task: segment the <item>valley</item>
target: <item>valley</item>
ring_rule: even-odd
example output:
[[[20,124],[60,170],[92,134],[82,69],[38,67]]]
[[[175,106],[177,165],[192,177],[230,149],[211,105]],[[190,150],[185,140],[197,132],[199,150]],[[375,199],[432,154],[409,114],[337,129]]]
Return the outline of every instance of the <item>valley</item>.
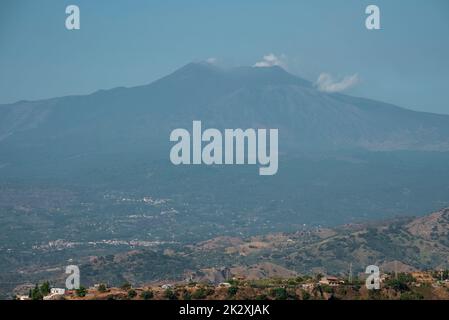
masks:
[[[350,224],[335,228],[304,228],[292,233],[276,233],[248,237],[222,236],[188,244],[164,242],[147,244],[117,242],[115,250],[111,250],[98,243],[86,251],[81,244],[77,247],[59,247],[55,246],[35,248],[31,250],[45,261],[44,265],[34,264],[33,268],[24,268],[12,277],[18,282],[15,290],[30,281],[38,282],[48,280],[55,285],[61,285],[64,279],[64,264],[49,264],[51,257],[68,257],[75,249],[79,258],[65,261],[80,264],[83,286],[92,286],[96,283],[106,283],[111,286],[119,286],[124,283],[130,283],[136,286],[165,283],[176,283],[187,281],[210,284],[217,284],[233,277],[238,279],[257,280],[272,278],[293,278],[303,275],[324,274],[348,278],[349,266],[355,275],[364,273],[366,265],[377,264],[383,272],[413,272],[417,271],[446,269],[449,263],[449,209],[443,209],[426,216],[415,218],[402,218],[365,224]],[[83,252],[89,256],[82,257]]]

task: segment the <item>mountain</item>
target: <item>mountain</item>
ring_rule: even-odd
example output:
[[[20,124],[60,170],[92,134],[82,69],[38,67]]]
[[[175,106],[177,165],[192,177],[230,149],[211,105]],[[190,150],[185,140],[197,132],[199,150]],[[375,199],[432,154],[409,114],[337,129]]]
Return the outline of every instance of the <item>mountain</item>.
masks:
[[[224,256],[219,250],[204,251],[212,265],[197,265],[190,257],[168,256],[162,251],[136,252],[132,257],[138,265],[143,257],[156,262],[150,271],[129,269],[128,276],[138,279],[153,278],[165,272],[167,263],[173,264],[172,275],[179,275],[187,265],[192,269],[216,267],[237,257],[246,265],[255,265],[250,274],[301,272],[298,262],[306,268],[319,264],[324,254],[328,261],[338,261],[331,255],[338,254],[342,261],[353,259],[352,253],[371,255],[380,261],[384,255],[412,266],[419,260],[419,266],[431,265],[427,261],[445,262],[438,254],[447,252],[445,247],[434,249],[432,235],[443,231],[445,227],[434,227],[432,218],[410,226],[404,234],[423,234],[410,248],[399,245],[406,238],[381,238],[382,232],[344,233],[333,229],[336,225],[389,219],[406,215],[420,215],[449,205],[449,116],[417,112],[380,102],[318,91],[313,84],[278,67],[261,68],[245,67],[224,69],[205,63],[191,63],[148,85],[99,91],[89,95],[62,97],[37,101],[24,101],[0,106],[0,266],[5,283],[19,272],[27,279],[36,279],[73,260],[83,264],[88,256],[106,257],[90,268],[92,278],[97,269],[106,270],[119,283],[124,275],[109,265],[112,259],[133,249],[179,246],[216,239],[205,246],[219,244],[217,237],[242,240],[227,246],[232,254]],[[203,127],[228,128],[279,128],[279,170],[275,176],[259,176],[255,166],[174,166],[169,160],[169,133],[176,128],[191,128],[193,120],[202,120]],[[243,243],[250,237],[284,232],[291,233],[304,228],[331,228],[337,237],[323,238],[317,233],[294,240],[299,251],[307,245],[307,255],[289,253],[292,265],[274,251],[267,253],[268,262],[280,265],[287,270],[266,265],[258,266],[260,258],[251,259],[255,247],[271,245],[264,239],[255,243]],[[420,245],[439,257],[426,256]],[[412,256],[416,246],[423,256]],[[332,267],[341,269],[345,261]],[[402,259],[401,253],[414,259]],[[342,243],[352,250],[342,250]],[[366,236],[373,241],[368,247]],[[200,255],[203,251],[188,249]],[[292,243],[281,237],[286,244]]]
[[[309,149],[330,150],[346,148],[360,148],[370,150],[449,150],[449,116],[411,111],[385,103],[338,94],[321,93],[309,82],[292,75],[277,66],[265,68],[242,67],[230,69],[222,69],[206,63],[191,63],[163,78],[148,85],[99,91],[89,95],[64,97],[31,102],[25,101],[0,106],[0,146],[2,162],[7,163],[15,156],[30,155],[58,160],[80,154],[118,153],[146,151],[156,157],[165,158],[167,154],[155,152],[158,148],[167,149],[169,133],[175,128],[182,127],[190,128],[193,120],[202,120],[205,126],[221,128],[254,127],[280,128],[281,151],[287,153],[299,153]]]
[[[169,278],[224,279],[222,267],[229,266],[231,271],[250,277],[294,275],[321,269],[334,273],[345,271],[351,261],[360,270],[369,263],[377,263],[384,268],[400,267],[404,270],[447,266],[449,253],[447,226],[449,222],[447,210],[419,218],[396,218],[429,212],[449,205],[449,116],[412,111],[385,103],[345,95],[320,92],[309,82],[293,75],[278,67],[260,68],[244,67],[224,69],[205,63],[191,63],[148,85],[99,91],[89,95],[62,97],[37,101],[24,101],[0,106],[0,258],[2,293],[9,292],[18,283],[65,276],[62,268],[71,263],[82,265],[83,279],[94,282],[107,281],[119,284],[126,280],[140,282]],[[279,173],[269,177],[260,176],[252,166],[174,166],[169,162],[170,132],[177,128],[191,129],[193,120],[201,120],[204,127],[225,128],[279,128]],[[378,225],[368,221],[391,219]]]
[[[29,225],[30,215],[34,222],[52,229],[50,235],[62,237],[78,226],[77,215],[89,216],[92,224],[96,223],[127,237],[140,232],[145,223],[144,218],[126,222],[131,226],[125,231],[114,222],[136,213],[153,216],[139,200],[149,196],[173,201],[165,211],[172,213],[159,216],[159,222],[148,227],[161,239],[206,237],[291,230],[303,224],[332,225],[411,214],[421,214],[449,204],[449,116],[412,111],[381,102],[318,91],[312,83],[291,74],[279,67],[256,68],[244,67],[225,69],[206,63],[191,63],[152,83],[136,87],[101,90],[89,95],[62,97],[37,101],[24,101],[0,106],[0,205],[5,224]],[[250,166],[174,166],[169,162],[170,132],[176,128],[191,128],[193,120],[202,120],[203,127],[228,128],[279,128],[279,172],[267,179],[258,176],[257,170]],[[48,241],[48,229],[26,234],[37,242]],[[11,220],[9,216],[18,216],[17,212],[29,214],[27,220]],[[118,195],[136,200],[132,206],[122,201]],[[103,239],[113,235],[105,231]],[[79,233],[90,230],[80,227]],[[3,241],[10,243],[6,234]]]

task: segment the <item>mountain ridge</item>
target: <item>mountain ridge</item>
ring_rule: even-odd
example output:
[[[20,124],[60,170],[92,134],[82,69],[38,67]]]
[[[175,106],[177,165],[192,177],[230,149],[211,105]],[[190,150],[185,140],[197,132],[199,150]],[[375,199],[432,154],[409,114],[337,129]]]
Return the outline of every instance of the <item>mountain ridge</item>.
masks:
[[[227,70],[202,63],[191,63],[150,84],[129,88],[119,87],[114,89],[97,91],[89,95],[69,96],[31,102],[20,102],[0,106],[0,151],[5,145],[11,154],[18,149],[36,144],[46,147],[55,143],[60,150],[77,145],[79,149],[73,152],[82,152],[84,147],[90,150],[139,150],[143,141],[158,146],[167,145],[167,136],[174,128],[186,126],[194,120],[201,120],[205,123],[218,128],[249,127],[276,127],[281,130],[284,152],[295,153],[305,150],[333,150],[353,148],[372,150],[416,150],[449,151],[449,116],[412,111],[392,105],[362,98],[320,92],[309,82],[293,75],[276,66],[267,68],[241,67]]]
[[[374,264],[379,266],[383,272],[408,272],[445,269],[449,267],[449,246],[447,229],[442,229],[431,238],[427,238],[411,227],[426,221],[433,227],[444,221],[445,225],[449,225],[449,208],[444,208],[426,216],[413,218],[407,217],[357,225],[345,225],[332,228],[306,228],[290,233],[275,233],[243,238],[233,237],[218,237],[196,243],[181,245],[164,245],[160,248],[146,249],[135,249],[108,256],[89,256],[80,266],[85,284],[106,283],[117,286],[126,282],[135,285],[186,280],[218,284],[231,276],[251,280],[257,280],[269,278],[290,278],[302,275],[319,274],[337,275],[346,278],[350,263],[355,274],[364,273],[366,266]],[[172,266],[168,271],[166,265]]]

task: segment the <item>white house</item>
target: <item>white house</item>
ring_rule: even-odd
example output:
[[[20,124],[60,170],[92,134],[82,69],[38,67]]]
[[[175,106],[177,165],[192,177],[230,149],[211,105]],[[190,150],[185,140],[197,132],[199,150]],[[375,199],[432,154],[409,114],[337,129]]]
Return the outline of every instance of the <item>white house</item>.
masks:
[[[165,290],[173,288],[173,285],[171,284],[165,284],[160,287]]]
[[[65,293],[65,289],[63,288],[51,288],[50,293],[50,294],[54,295],[52,294],[59,295],[64,295]]]
[[[231,287],[231,284],[227,282],[223,282],[219,284],[219,287],[223,287],[227,288]]]

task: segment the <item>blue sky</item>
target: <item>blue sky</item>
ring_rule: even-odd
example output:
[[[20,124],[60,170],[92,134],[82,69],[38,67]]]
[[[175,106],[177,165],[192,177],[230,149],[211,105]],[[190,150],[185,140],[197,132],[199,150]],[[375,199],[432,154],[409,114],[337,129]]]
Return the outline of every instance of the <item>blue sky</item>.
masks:
[[[394,1],[332,0],[299,1],[229,0],[223,1],[175,0],[127,0],[70,0],[2,0],[0,4],[0,104],[24,99],[31,100],[73,94],[82,94],[118,86],[131,86],[149,83],[192,61],[199,61],[214,57],[219,63],[227,66],[252,65],[271,52],[281,58],[290,72],[315,82],[321,73],[329,73],[335,80],[357,74],[358,83],[344,91],[349,94],[377,99],[412,109],[449,114],[449,0]],[[368,31],[365,27],[365,8],[369,3],[380,6],[382,30]],[[79,5],[81,12],[81,30],[69,31],[65,29],[65,7],[70,4]]]

